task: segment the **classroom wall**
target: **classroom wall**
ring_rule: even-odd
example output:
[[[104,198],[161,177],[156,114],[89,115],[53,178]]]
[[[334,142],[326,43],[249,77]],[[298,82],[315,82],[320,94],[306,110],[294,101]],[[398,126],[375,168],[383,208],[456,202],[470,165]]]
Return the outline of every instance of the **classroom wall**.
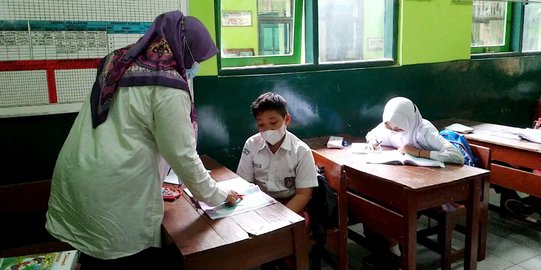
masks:
[[[464,5],[455,5],[449,0],[401,0],[403,28],[400,38],[404,65],[393,67],[301,72],[266,75],[234,76],[217,76],[217,62],[215,57],[203,63],[203,68],[194,81],[195,97],[200,129],[198,147],[199,153],[208,154],[234,170],[245,139],[257,131],[250,111],[250,103],[262,92],[272,90],[283,94],[289,102],[292,121],[289,129],[301,138],[342,133],[362,136],[379,121],[385,102],[391,97],[399,95],[409,97],[416,102],[425,118],[432,120],[450,117],[458,117],[481,121],[525,127],[531,124],[534,108],[541,93],[541,55],[490,59],[469,60],[469,29],[462,23],[448,23],[447,28],[452,40],[446,39],[438,29],[427,26],[443,15],[443,7],[449,7],[451,15],[444,17],[445,21],[455,20],[468,21]],[[60,114],[26,117],[0,118],[0,185],[51,178],[56,158],[74,120],[76,114]],[[190,14],[196,16],[210,29],[211,33],[215,33],[214,0],[189,1]],[[430,8],[439,16],[430,17]],[[422,25],[422,31],[415,31],[415,27]],[[409,45],[415,39],[419,46]],[[422,16],[417,15],[416,8]]]
[[[257,131],[249,107],[252,101],[263,91],[272,90],[281,93],[288,100],[292,121],[289,129],[301,138],[342,133],[364,136],[369,129],[379,122],[385,102],[391,97],[399,95],[409,97],[416,102],[423,116],[430,120],[454,117],[525,127],[530,125],[537,100],[541,94],[541,56],[511,57],[499,59],[469,60],[395,67],[319,72],[304,72],[272,75],[220,77],[216,76],[200,76],[195,79],[195,97],[200,131],[198,145],[198,152],[208,154],[232,169],[236,169],[241,148],[246,138]],[[50,178],[57,155],[75,118],[75,114],[51,115],[0,119],[0,166],[2,174],[0,185]]]

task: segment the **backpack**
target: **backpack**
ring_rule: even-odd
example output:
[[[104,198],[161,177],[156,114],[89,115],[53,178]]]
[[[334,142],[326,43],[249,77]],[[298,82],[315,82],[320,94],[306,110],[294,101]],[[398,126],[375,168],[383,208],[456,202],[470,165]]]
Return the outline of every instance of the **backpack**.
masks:
[[[310,216],[310,229],[314,238],[318,244],[324,245],[326,241],[326,230],[333,227],[336,227],[338,223],[338,211],[337,196],[323,174],[324,168],[320,168],[317,173],[318,186],[313,188],[312,197],[307,205],[307,209]]]
[[[439,134],[444,138],[450,142],[461,152],[464,157],[464,164],[467,165],[472,166],[476,166],[478,159],[478,158],[473,155],[467,139],[462,135],[450,130],[442,130]]]

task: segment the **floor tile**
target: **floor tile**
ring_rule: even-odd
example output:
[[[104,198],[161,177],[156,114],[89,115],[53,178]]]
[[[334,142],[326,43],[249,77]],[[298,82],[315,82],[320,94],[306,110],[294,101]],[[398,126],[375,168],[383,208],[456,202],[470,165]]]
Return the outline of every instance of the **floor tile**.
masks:
[[[519,265],[514,265],[514,266],[504,269],[507,270],[527,270],[527,269],[522,267]]]
[[[536,257],[521,263],[518,265],[526,269],[531,270],[541,270],[541,255]]]
[[[478,262],[477,269],[482,270],[541,270],[541,231],[527,223],[516,219],[505,217],[501,217],[498,212],[489,211],[489,217],[487,241],[487,251],[485,261]],[[420,245],[418,245],[417,256],[417,269],[422,270],[431,270],[440,269],[440,255]],[[362,270],[362,258],[370,253],[368,249],[364,248],[350,240],[348,242],[349,270]],[[453,247],[460,248],[464,246],[465,236],[460,233],[453,233]],[[424,228],[429,224],[435,225],[436,221],[421,217],[418,221],[418,228]],[[490,202],[496,205],[499,203],[499,194],[494,193],[492,189],[490,196]],[[452,270],[459,270],[464,269],[463,259],[452,264]],[[362,223],[348,227],[357,232],[362,233]],[[328,265],[322,262],[322,269],[327,270],[333,269]]]

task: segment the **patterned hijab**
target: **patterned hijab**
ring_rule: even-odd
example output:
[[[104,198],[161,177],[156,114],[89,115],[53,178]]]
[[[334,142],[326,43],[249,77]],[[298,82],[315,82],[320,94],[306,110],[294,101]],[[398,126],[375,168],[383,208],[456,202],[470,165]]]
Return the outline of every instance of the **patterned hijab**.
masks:
[[[145,34],[135,44],[116,50],[102,59],[98,66],[96,81],[93,86],[90,98],[93,128],[97,127],[106,120],[114,94],[119,87],[154,85],[169,87],[189,91],[186,75],[186,69],[192,67],[194,61],[201,62],[217,54],[218,50],[205,26],[196,18],[184,15],[179,11],[173,11],[159,15]],[[197,130],[197,123],[192,98],[192,102],[191,120],[195,130]]]
[[[400,132],[391,131],[390,140],[394,147],[398,148],[407,145],[412,145],[418,148],[422,146],[429,145],[424,136],[426,132],[422,117],[416,105],[409,99],[402,97],[396,97],[389,100],[385,106],[382,118],[384,123],[389,122],[403,130]]]

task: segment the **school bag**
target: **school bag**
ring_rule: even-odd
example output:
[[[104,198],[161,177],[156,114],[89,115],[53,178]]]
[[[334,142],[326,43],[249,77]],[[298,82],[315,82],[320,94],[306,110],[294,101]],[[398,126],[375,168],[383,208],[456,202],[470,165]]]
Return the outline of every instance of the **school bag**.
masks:
[[[319,245],[324,245],[326,241],[326,230],[337,226],[338,222],[338,210],[337,197],[334,191],[327,181],[324,175],[324,168],[322,168],[317,171],[318,186],[313,188],[311,200],[307,203],[307,208],[310,218],[310,228],[313,237]]]
[[[464,164],[467,165],[472,166],[476,166],[478,159],[478,158],[473,155],[467,139],[462,135],[450,130],[442,130],[439,134],[454,145],[462,154],[464,157]]]

